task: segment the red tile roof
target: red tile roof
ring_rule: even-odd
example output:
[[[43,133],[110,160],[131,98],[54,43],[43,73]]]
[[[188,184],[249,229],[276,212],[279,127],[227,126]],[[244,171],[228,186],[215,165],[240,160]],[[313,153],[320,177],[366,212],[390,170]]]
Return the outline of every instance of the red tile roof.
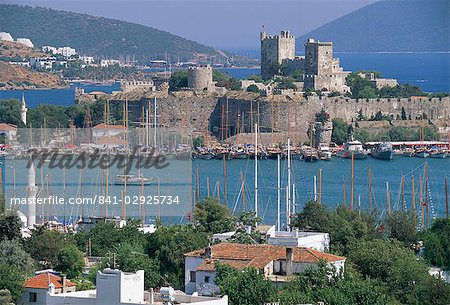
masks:
[[[10,124],[4,123],[0,123],[0,130],[3,131],[8,131],[17,130],[17,126]]]
[[[219,261],[223,263],[228,264],[238,269],[243,269],[246,267],[253,267],[259,269],[263,268],[272,261],[277,260],[282,260],[286,259],[286,247],[264,244],[251,245],[227,243],[221,243],[211,247],[212,249],[212,259],[206,259],[198,268],[203,271],[210,271],[214,270],[214,266],[213,261]],[[322,259],[328,262],[334,262],[344,260],[346,258],[327,253],[322,252],[309,248],[293,247],[293,261],[299,263],[317,263]],[[205,249],[201,249],[184,254],[189,257],[203,257],[205,254]]]
[[[49,284],[52,283],[54,284],[56,289],[64,287],[62,285],[62,278],[51,273],[41,273],[27,280],[23,283],[23,287],[27,288],[44,289],[48,289]],[[68,280],[66,280],[66,287],[71,287],[76,285]]]
[[[105,124],[101,123],[103,124],[99,124],[93,127],[93,129],[109,129],[107,128],[112,129],[125,129],[125,126],[121,125],[109,125],[109,126]]]

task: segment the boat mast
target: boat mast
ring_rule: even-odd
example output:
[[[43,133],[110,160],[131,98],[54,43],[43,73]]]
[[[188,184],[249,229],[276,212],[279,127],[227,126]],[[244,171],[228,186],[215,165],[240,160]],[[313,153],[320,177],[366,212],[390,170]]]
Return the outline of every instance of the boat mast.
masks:
[[[350,205],[350,209],[352,212],[354,205],[354,153],[352,150],[351,161],[351,184]]]
[[[291,212],[294,212],[294,208],[295,209],[292,205],[291,194],[291,145],[289,136],[287,140],[288,148],[288,154],[287,158],[288,164],[288,190],[287,194],[289,207],[288,211],[288,215],[289,225],[291,224],[290,219]]]
[[[411,177],[411,178],[412,198],[411,196],[413,209],[414,219],[414,223],[416,227],[417,214],[416,209],[415,186],[415,179],[413,174]]]
[[[445,200],[446,206],[446,218],[449,218],[449,207],[448,190],[448,180],[446,175],[444,178]]]
[[[319,183],[318,200],[318,205],[321,206],[322,202],[322,169],[319,169],[319,173],[318,177]]]
[[[255,147],[255,165],[254,169],[255,173],[254,185],[255,199],[255,217],[258,217],[258,161],[257,163],[258,155],[258,123],[255,123],[255,141],[254,139]]]
[[[373,199],[372,182],[372,174],[371,167],[368,168],[369,184],[369,202],[370,216],[372,216],[373,212]]]
[[[281,201],[281,190],[280,171],[280,154],[277,154],[277,231],[280,231],[280,227]]]

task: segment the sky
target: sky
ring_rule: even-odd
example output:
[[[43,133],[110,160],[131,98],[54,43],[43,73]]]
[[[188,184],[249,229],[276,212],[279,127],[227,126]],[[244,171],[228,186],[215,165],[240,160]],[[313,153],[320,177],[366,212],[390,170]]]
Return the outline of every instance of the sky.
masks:
[[[282,30],[287,29],[296,36],[304,34],[322,25],[360,8],[376,2],[375,0],[215,0],[105,0],[61,0],[57,1],[25,0],[1,0],[2,3],[38,6],[64,10],[133,22],[156,28],[214,47],[229,50],[259,49],[259,33],[263,27],[268,33],[278,33]]]

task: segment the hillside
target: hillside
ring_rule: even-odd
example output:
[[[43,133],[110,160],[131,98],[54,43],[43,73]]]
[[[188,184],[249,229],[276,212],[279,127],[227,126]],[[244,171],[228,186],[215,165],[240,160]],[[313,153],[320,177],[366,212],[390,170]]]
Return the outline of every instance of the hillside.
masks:
[[[5,89],[23,89],[46,88],[59,88],[65,86],[65,84],[58,75],[47,73],[35,72],[28,68],[10,64],[5,62],[0,61],[0,90]]]
[[[450,5],[448,0],[382,0],[353,12],[324,25],[315,30],[302,36],[297,39],[297,49],[303,50],[303,46],[308,37],[326,41],[333,41],[336,51],[371,52],[381,52],[386,51],[395,52],[410,51],[414,52],[445,51],[450,51],[450,30],[449,17]]]
[[[16,42],[0,41],[0,60],[15,59],[24,59],[28,57],[40,57],[48,55],[36,48],[30,48],[26,46]]]
[[[218,56],[224,56],[223,53],[212,48],[154,28],[128,22],[45,8],[13,5],[0,4],[0,31],[10,32],[13,37],[26,37],[31,39],[35,45],[40,46],[48,45],[57,46],[71,46],[84,54],[111,57],[116,57],[128,55],[134,55],[138,59],[156,55],[163,59],[166,52],[176,60],[177,54],[183,59],[190,59],[194,53],[201,53]]]

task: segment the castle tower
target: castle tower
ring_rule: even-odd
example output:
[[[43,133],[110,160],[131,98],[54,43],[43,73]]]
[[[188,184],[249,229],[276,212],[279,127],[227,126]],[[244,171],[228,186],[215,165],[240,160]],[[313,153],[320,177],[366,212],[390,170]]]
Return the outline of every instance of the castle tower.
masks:
[[[280,35],[276,35],[272,36],[268,35],[264,31],[260,33],[261,49],[261,74],[264,80],[269,79],[278,73],[284,60],[288,59],[293,60],[295,57],[295,36],[291,35],[289,31],[281,31]]]
[[[193,90],[205,90],[209,91],[213,86],[212,68],[208,65],[204,65],[206,66],[193,67],[188,69],[188,87]]]
[[[24,95],[23,93],[22,95],[22,99],[21,116],[21,120],[25,126],[27,123],[27,110],[28,110],[26,106]]]

